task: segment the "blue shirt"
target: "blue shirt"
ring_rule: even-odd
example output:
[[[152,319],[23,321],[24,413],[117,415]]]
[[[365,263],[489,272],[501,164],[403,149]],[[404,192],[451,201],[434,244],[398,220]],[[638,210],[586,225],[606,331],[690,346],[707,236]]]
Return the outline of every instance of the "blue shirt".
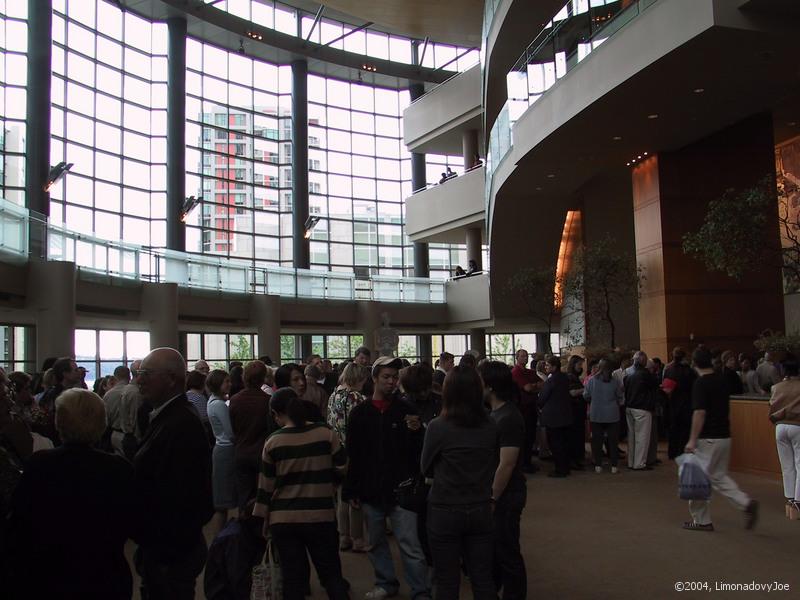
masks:
[[[234,437],[228,407],[224,400],[217,396],[212,395],[207,404],[207,415],[218,446],[231,446],[234,442]]]

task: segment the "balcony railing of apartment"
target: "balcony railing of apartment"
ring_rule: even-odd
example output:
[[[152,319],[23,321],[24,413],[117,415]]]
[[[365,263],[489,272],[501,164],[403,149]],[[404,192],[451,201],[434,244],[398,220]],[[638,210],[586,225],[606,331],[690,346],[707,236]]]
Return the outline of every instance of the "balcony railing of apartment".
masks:
[[[67,229],[31,216],[26,209],[0,199],[0,258],[9,262],[26,261],[29,255],[29,237],[32,233],[44,241],[44,259],[76,262],[80,277],[85,279],[118,278],[149,282],[174,283],[184,287],[226,292],[268,294],[289,297],[340,300],[366,300],[390,302],[445,303],[445,282],[423,278],[382,276],[358,277],[354,274],[256,265],[244,260],[147,247],[106,240]]]
[[[507,86],[508,98],[490,131],[487,158],[487,203],[493,174],[513,145],[513,126],[531,105],[605,41],[658,0],[570,0],[532,41],[507,75]]]

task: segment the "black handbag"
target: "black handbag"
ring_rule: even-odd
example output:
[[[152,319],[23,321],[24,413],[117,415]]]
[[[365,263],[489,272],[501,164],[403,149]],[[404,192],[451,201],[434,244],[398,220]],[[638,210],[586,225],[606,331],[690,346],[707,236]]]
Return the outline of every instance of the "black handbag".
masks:
[[[420,513],[424,511],[426,506],[430,486],[425,483],[425,478],[420,474],[402,482],[395,488],[395,494],[398,505],[402,508],[416,513]]]

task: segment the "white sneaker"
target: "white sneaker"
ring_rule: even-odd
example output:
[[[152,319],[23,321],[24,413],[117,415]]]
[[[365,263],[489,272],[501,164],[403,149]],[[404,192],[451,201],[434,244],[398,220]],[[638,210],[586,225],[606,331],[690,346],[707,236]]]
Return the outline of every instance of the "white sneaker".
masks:
[[[596,472],[594,473],[601,474],[602,472],[602,467],[600,466],[595,466],[594,471]]]
[[[395,596],[397,594],[391,594],[386,590],[376,585],[373,589],[365,594],[365,600],[380,600],[391,597]]]
[[[618,472],[618,467],[612,466],[611,469],[611,473],[613,474],[617,474]]]

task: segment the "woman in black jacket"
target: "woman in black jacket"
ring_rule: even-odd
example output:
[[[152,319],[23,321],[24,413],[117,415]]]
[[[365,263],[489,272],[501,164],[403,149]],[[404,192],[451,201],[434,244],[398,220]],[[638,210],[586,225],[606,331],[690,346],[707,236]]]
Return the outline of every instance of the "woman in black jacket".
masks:
[[[433,485],[429,496],[428,533],[436,577],[436,600],[453,600],[459,597],[461,559],[465,562],[472,589],[472,597],[481,600],[497,597],[492,574],[493,552],[492,485],[498,462],[499,440],[497,427],[488,417],[483,406],[483,386],[479,375],[474,369],[460,366],[452,369],[444,380],[442,414],[429,423],[422,452],[421,467],[424,474],[433,477]]]

